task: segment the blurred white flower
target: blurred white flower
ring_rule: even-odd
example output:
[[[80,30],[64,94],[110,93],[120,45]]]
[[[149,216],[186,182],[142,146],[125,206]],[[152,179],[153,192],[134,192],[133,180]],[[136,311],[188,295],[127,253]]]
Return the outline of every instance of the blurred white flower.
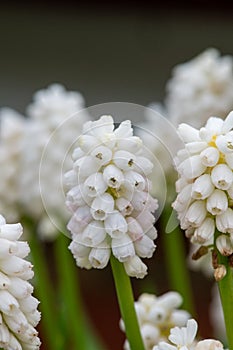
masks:
[[[23,232],[21,224],[6,224],[4,217],[0,215],[0,322],[0,347],[7,350],[14,349],[20,350],[39,349],[40,345],[40,340],[38,337],[38,333],[35,328],[40,320],[40,313],[37,309],[39,302],[36,298],[32,296],[33,289],[32,285],[27,281],[33,277],[32,264],[24,259],[29,254],[30,249],[27,243],[19,240]]]
[[[84,100],[83,96],[79,93],[74,91],[67,91],[62,85],[58,84],[53,84],[47,87],[49,88],[37,91],[34,95],[32,104],[29,105],[27,109],[27,115],[31,118],[40,122],[41,123],[44,121],[47,127],[50,126],[50,130],[53,131],[61,123],[68,117],[77,112],[84,107]]]
[[[233,109],[233,59],[230,55],[221,57],[218,50],[212,48],[206,50],[202,53],[188,62],[178,65],[174,68],[172,77],[167,84],[167,95],[165,103],[165,107],[167,111],[168,118],[176,125],[182,122],[186,122],[198,128],[206,122],[210,115],[223,117]]]
[[[20,198],[22,207],[25,213],[31,216],[39,222],[39,232],[45,238],[52,238],[57,229],[55,226],[62,227],[68,216],[64,203],[63,178],[63,172],[68,170],[71,166],[71,156],[73,145],[80,134],[83,124],[88,118],[85,112],[80,112],[84,107],[83,97],[79,93],[65,90],[63,86],[56,84],[35,93],[33,102],[27,109],[29,118],[28,119],[25,131],[23,149],[21,157]]]
[[[0,176],[0,211],[6,218],[8,222],[16,222],[19,218],[19,188],[20,166],[24,130],[26,122],[23,116],[22,116],[10,108],[2,108],[0,111],[0,169],[1,167]]]
[[[144,109],[144,120],[135,128],[135,132],[142,140],[148,152],[148,156],[155,165],[150,178],[152,184],[151,189],[151,193],[155,196],[159,198],[160,202],[164,200],[166,196],[171,197],[173,196],[173,192],[170,187],[167,193],[167,185],[173,184],[175,180],[175,173],[172,164],[173,159],[178,150],[182,145],[178,136],[175,128],[166,117],[166,113],[159,104],[153,104]],[[170,200],[172,199],[168,198],[166,199]]]
[[[198,341],[196,338],[197,330],[198,326],[196,321],[193,319],[188,319],[186,327],[175,327],[171,329],[170,334],[168,338],[170,343],[162,341],[158,345],[153,347],[153,350],[209,350],[224,350],[223,345],[220,341],[212,339],[207,339]]]
[[[185,230],[187,236],[193,244],[209,246],[214,246],[214,237],[216,228],[222,235],[217,239],[216,246],[220,253],[227,256],[232,254],[233,224],[233,218],[232,201],[230,189],[232,185],[233,177],[232,167],[228,162],[228,156],[232,154],[233,150],[229,142],[223,147],[223,137],[229,139],[233,126],[233,111],[224,120],[214,117],[209,118],[205,126],[199,130],[193,128],[185,124],[181,124],[178,129],[179,133],[185,144],[185,148],[179,151],[175,160],[177,170],[179,177],[177,189],[178,195],[173,205],[174,209],[177,211],[180,222],[181,228]],[[213,162],[212,165],[206,165],[207,158],[201,156],[205,150],[210,148],[214,149],[218,153],[217,162]],[[193,148],[196,152],[188,152]],[[180,186],[182,180],[183,186]],[[201,147],[196,146],[201,145]]]
[[[140,296],[137,302],[135,302],[135,308],[143,341],[144,342],[145,350],[152,350],[153,347],[161,341],[167,341],[169,333],[171,328],[177,326],[182,326],[186,325],[187,320],[190,318],[190,314],[184,310],[177,309],[182,305],[182,298],[180,294],[176,292],[168,292],[158,297],[152,294],[145,293]],[[124,346],[124,350],[130,350],[130,345],[126,339]],[[125,332],[124,323],[121,318],[120,325],[121,329]]]
[[[198,342],[195,348],[195,350],[224,350],[223,345],[220,341],[213,339],[205,339]]]
[[[67,194],[67,207],[73,214],[67,226],[72,235],[72,242],[70,248],[76,260],[77,266],[89,268],[104,268],[108,262],[111,253],[124,264],[126,272],[131,276],[142,278],[147,274],[147,268],[140,258],[151,258],[155,249],[155,245],[153,241],[157,235],[153,225],[155,220],[152,214],[158,207],[157,201],[151,197],[148,191],[148,182],[147,175],[151,172],[153,165],[143,154],[143,148],[141,140],[134,136],[130,121],[123,121],[114,131],[114,123],[111,116],[102,116],[99,120],[86,123],[83,128],[83,133],[78,140],[78,146],[73,155],[74,160],[73,169],[65,175],[65,181],[70,189]]]

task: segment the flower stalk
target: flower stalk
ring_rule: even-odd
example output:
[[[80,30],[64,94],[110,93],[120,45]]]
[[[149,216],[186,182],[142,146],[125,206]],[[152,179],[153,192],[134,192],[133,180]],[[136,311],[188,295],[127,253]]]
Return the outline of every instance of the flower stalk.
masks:
[[[144,350],[144,347],[140,331],[136,314],[134,306],[134,299],[130,279],[125,270],[123,264],[118,261],[112,254],[110,259],[117,295],[122,318],[124,322],[126,330],[126,335],[130,345],[130,350]]]
[[[233,307],[233,268],[229,262],[229,258],[228,256],[224,256],[218,252],[217,257],[218,266],[224,266],[226,272],[224,277],[217,281],[218,285],[221,302],[223,311],[226,330],[227,337],[228,341],[228,347],[229,349],[233,349],[233,334],[232,330],[233,320],[233,315],[232,311]],[[219,234],[218,230],[217,232],[216,230],[215,237],[219,235]]]

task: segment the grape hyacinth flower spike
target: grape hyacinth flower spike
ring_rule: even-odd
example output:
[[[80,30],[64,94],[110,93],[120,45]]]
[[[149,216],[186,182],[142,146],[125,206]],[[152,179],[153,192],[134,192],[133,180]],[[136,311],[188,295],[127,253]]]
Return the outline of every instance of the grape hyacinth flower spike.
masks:
[[[170,291],[158,297],[153,294],[144,293],[140,295],[139,299],[135,303],[135,307],[138,320],[142,337],[144,344],[145,350],[150,350],[157,344],[161,341],[168,340],[168,336],[170,332],[170,329],[176,326],[180,327],[185,326],[188,320],[192,316],[185,310],[179,309],[183,301],[182,297],[178,292]],[[124,344],[124,350],[131,350],[128,341],[126,340]],[[123,331],[125,331],[125,328],[123,320],[120,321],[120,326]]]
[[[233,59],[231,55],[226,55],[222,56],[220,52],[214,48],[208,48],[197,56],[186,62],[175,66],[172,71],[172,76],[167,83],[166,88],[167,92],[165,102],[165,107],[168,117],[176,126],[180,123],[187,122],[193,126],[198,128],[206,122],[210,115],[223,117],[233,109]]]
[[[196,260],[211,251],[212,253],[212,265],[214,269],[214,276],[219,286],[220,294],[224,313],[227,335],[228,336],[229,348],[233,347],[233,339],[232,326],[233,318],[230,306],[233,302],[233,111],[228,114],[225,120],[215,117],[210,117],[205,126],[199,130],[192,127],[187,124],[181,124],[178,129],[180,135],[184,142],[185,147],[178,152],[175,162],[179,177],[176,183],[176,187],[178,194],[176,199],[173,204],[173,208],[177,211],[180,224],[186,235],[194,245],[198,246],[197,250],[193,255],[193,259]]]
[[[198,130],[186,124],[180,124],[178,131],[185,144],[184,149],[178,152],[176,160],[176,166],[179,176],[176,185],[178,195],[172,207],[177,211],[180,222],[181,228],[185,230],[186,235],[193,244],[204,247],[203,252],[207,252],[209,247],[216,248],[219,253],[224,256],[230,256],[233,252],[233,154],[233,112],[231,112],[225,120],[215,117],[210,117],[205,126]]]
[[[23,232],[21,224],[7,224],[4,217],[0,215],[0,303],[0,347],[8,350],[13,349],[22,350],[37,350],[40,346],[40,340],[37,332],[35,328],[40,320],[40,313],[37,309],[39,302],[36,298],[31,295],[33,291],[32,285],[27,281],[33,277],[32,264],[24,259],[29,253],[30,249],[27,242],[18,241]]]
[[[124,265],[127,275],[143,279],[147,272],[147,267],[140,258],[151,258],[155,249],[154,239],[158,236],[154,224],[155,220],[152,213],[158,208],[157,200],[153,199],[148,192],[149,182],[147,175],[151,172],[153,165],[143,154],[143,147],[141,139],[133,135],[133,130],[130,121],[123,121],[115,130],[112,116],[102,116],[99,120],[86,123],[83,128],[83,134],[78,139],[78,145],[73,154],[73,169],[65,174],[65,181],[69,188],[66,199],[66,205],[73,214],[67,226],[71,233],[72,239],[70,248],[79,267],[102,269],[108,264],[111,254]]]

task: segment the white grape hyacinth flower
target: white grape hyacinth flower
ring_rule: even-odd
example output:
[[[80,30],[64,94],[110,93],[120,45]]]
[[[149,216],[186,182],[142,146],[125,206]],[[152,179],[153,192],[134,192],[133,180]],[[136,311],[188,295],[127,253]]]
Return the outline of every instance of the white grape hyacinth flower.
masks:
[[[19,220],[19,203],[20,199],[19,180],[20,164],[24,132],[26,121],[24,117],[15,111],[9,108],[2,108],[0,111],[0,166],[1,170],[0,175],[0,211],[6,218],[8,222],[15,222]]]
[[[211,48],[206,50],[194,58],[187,62],[177,65],[173,70],[172,78],[167,82],[167,96],[165,102],[165,106],[167,110],[168,118],[176,125],[182,122],[186,122],[198,128],[206,122],[210,115],[216,115],[222,118],[233,109],[233,59],[231,55],[221,57],[220,53],[217,49]]]
[[[30,216],[38,222],[38,231],[43,239],[53,239],[57,232],[57,226],[63,226],[69,216],[64,203],[64,189],[62,185],[63,171],[67,171],[72,165],[71,159],[72,145],[80,134],[82,129],[83,123],[89,119],[86,113],[79,112],[84,109],[84,99],[80,93],[72,91],[67,91],[61,84],[52,84],[48,88],[36,92],[33,98],[33,102],[27,107],[27,122],[25,133],[21,162],[21,170],[23,174],[20,178],[20,185],[21,193],[20,197],[22,207],[25,213]]]
[[[34,101],[29,105],[27,109],[27,113],[32,119],[37,120],[41,122],[44,121],[45,123],[50,125],[51,130],[54,130],[60,122],[63,122],[64,118],[71,115],[75,112],[84,107],[84,99],[82,95],[78,92],[74,91],[67,91],[63,85],[59,84],[50,84],[48,88],[37,91],[34,95],[33,99]]]
[[[186,235],[192,243],[200,246],[213,247],[216,240],[216,248],[223,256],[230,256],[233,252],[233,195],[232,191],[233,183],[233,166],[232,162],[233,152],[233,144],[232,140],[233,130],[233,112],[230,112],[225,120],[215,117],[209,118],[205,126],[199,130],[192,127],[187,124],[182,124],[178,127],[178,131],[185,144],[185,148],[179,151],[175,160],[175,164],[179,177],[177,181],[177,197],[172,206],[177,212],[181,228],[185,230]]]
[[[196,338],[198,326],[196,321],[193,319],[188,319],[186,327],[175,327],[171,329],[170,334],[168,338],[170,342],[159,342],[159,344],[153,347],[153,350],[224,350],[223,344],[219,341],[214,339],[206,339],[198,341]]]
[[[170,329],[176,326],[185,326],[190,316],[188,312],[179,308],[183,302],[182,298],[180,294],[176,292],[170,291],[158,297],[152,294],[143,293],[135,303],[135,308],[138,321],[145,349],[146,350],[152,350],[153,347],[161,341],[167,341]],[[130,345],[126,339],[124,346],[124,350],[130,350]],[[121,318],[120,325],[121,329],[125,331],[124,323]]]
[[[32,285],[27,281],[33,277],[32,263],[24,259],[29,253],[30,249],[26,241],[18,241],[23,232],[21,224],[7,224],[5,218],[0,215],[0,347],[7,350],[35,350],[40,348],[40,341],[37,330],[35,328],[40,320],[41,315],[37,309],[39,302],[36,298],[32,296],[33,289]]]
[[[144,155],[143,147],[141,139],[133,135],[133,130],[130,121],[123,121],[114,131],[114,122],[112,116],[102,116],[99,120],[86,123],[83,128],[83,133],[78,139],[78,145],[73,154],[73,169],[65,174],[65,182],[70,189],[67,194],[66,205],[73,214],[67,226],[71,232],[72,240],[70,248],[76,260],[77,265],[89,269],[93,267],[101,269],[107,266],[111,253],[123,264],[128,275],[142,279],[147,273],[147,267],[140,258],[151,258],[156,247],[154,243],[158,233],[154,227],[155,218],[152,213],[158,208],[157,200],[153,199],[148,192],[149,184],[147,176],[152,170],[153,165]]]

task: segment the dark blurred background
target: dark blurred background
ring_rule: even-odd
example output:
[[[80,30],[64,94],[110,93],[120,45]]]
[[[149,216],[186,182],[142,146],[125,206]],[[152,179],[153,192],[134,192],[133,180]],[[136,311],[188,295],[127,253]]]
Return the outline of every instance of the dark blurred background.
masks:
[[[171,70],[174,65],[188,60],[208,47],[214,47],[220,50],[222,54],[233,54],[233,3],[229,1],[181,1],[137,2],[105,1],[101,2],[87,1],[76,2],[68,0],[64,1],[20,1],[1,2],[0,9],[0,106],[9,106],[23,112],[31,100],[33,92],[44,87],[51,83],[58,82],[65,85],[67,89],[80,91],[84,96],[87,106],[114,101],[130,102],[146,105],[151,102],[162,100],[165,93],[165,84],[171,74]],[[118,329],[119,313],[115,297],[113,283],[109,269],[101,271],[81,271],[80,276],[83,296],[88,310],[101,335],[111,350],[121,350],[124,336]],[[162,249],[159,249],[149,263],[150,276],[143,281],[133,281],[136,298],[141,291],[156,291],[161,294],[168,289],[162,262],[163,254]],[[203,305],[207,305],[209,296],[201,295]],[[204,329],[209,337],[209,325]],[[204,326],[207,322],[205,317],[201,322]],[[198,295],[198,288],[194,284],[194,289]]]
[[[34,91],[44,87],[53,82],[60,82],[68,88],[82,92],[88,106],[104,102],[121,101],[144,104],[163,99],[166,80],[170,77],[172,66],[190,59],[208,47],[216,47],[224,54],[233,54],[232,36],[233,32],[233,1],[178,1],[111,1],[49,1],[12,1],[0,2],[0,106],[8,105],[23,112]]]

